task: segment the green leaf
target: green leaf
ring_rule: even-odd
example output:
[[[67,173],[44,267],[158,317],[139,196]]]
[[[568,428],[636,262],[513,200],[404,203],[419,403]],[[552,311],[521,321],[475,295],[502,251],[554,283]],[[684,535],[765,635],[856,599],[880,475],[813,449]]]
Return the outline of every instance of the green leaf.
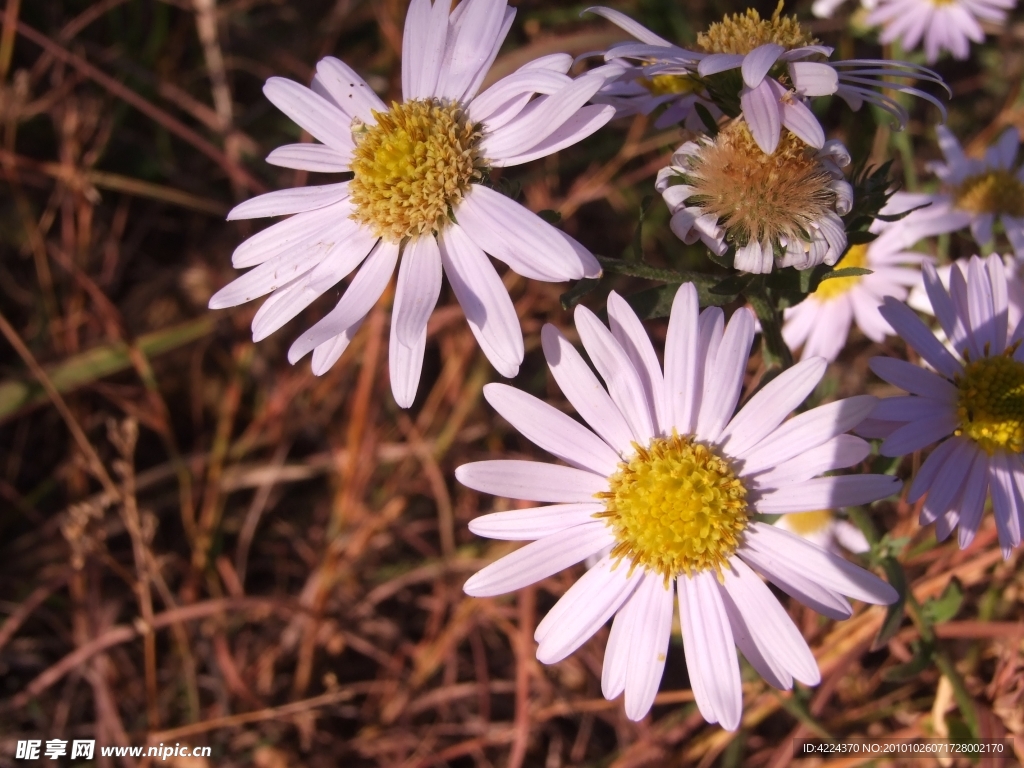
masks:
[[[583,278],[574,283],[569,290],[561,294],[560,299],[561,305],[564,310],[570,310],[586,295],[595,289],[601,283],[600,278]]]
[[[562,216],[558,211],[550,209],[545,209],[537,212],[537,216],[546,222],[553,225],[561,221]]]
[[[956,616],[963,602],[964,596],[963,589],[958,579],[953,577],[940,597],[927,600],[922,607],[922,612],[927,620],[933,624],[943,623],[952,619]]]
[[[712,137],[718,136],[719,128],[717,122],[707,108],[702,104],[697,101],[694,105],[694,109],[704,125],[707,129],[708,134]]]
[[[879,632],[872,644],[871,650],[878,650],[886,645],[899,630],[903,620],[907,596],[908,585],[904,571],[899,562],[894,557],[885,557],[880,564],[886,573],[889,583],[898,592],[898,598],[895,603],[887,607],[886,615]]]
[[[872,274],[873,270],[859,267],[848,267],[844,268],[831,270],[823,274],[820,278],[819,283],[830,279],[854,277]]]
[[[867,231],[852,231],[847,233],[847,237],[848,245],[854,245],[867,244],[874,241],[878,236],[877,234]]]
[[[675,294],[678,289],[678,285],[662,285],[625,296],[626,301],[634,310],[641,319],[665,317],[669,316]]]
[[[742,292],[743,292],[755,276],[751,274],[738,274],[727,277],[709,288],[710,293],[722,296],[728,296],[730,301],[734,299]]]

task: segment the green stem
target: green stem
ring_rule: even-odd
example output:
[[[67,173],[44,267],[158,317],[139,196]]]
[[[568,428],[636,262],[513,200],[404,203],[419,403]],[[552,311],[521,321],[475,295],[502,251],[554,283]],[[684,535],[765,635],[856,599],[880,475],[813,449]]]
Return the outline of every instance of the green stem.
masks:
[[[909,614],[919,631],[922,641],[933,648],[932,657],[941,673],[950,681],[957,704],[961,714],[972,735],[977,739],[980,732],[975,703],[954,663],[945,652],[939,647],[934,629],[927,617],[923,612],[912,591],[908,589],[906,606]]]
[[[771,299],[762,279],[757,279],[751,283],[745,295],[760,323],[762,330],[762,348],[766,367],[770,369],[775,368],[783,370],[790,368],[793,364],[792,354],[782,335],[782,313]]]

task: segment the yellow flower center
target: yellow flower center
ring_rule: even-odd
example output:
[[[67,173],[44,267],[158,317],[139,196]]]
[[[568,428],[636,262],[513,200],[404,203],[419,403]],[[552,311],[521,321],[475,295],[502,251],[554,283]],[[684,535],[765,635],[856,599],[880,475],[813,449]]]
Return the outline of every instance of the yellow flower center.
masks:
[[[831,524],[833,515],[827,509],[807,512],[786,514],[784,519],[790,530],[800,535],[805,536],[823,531]]]
[[[810,148],[788,131],[782,133],[778,147],[772,155],[766,155],[757,145],[744,121],[734,121],[719,132],[713,143],[705,144],[700,154],[691,158],[684,180],[695,191],[686,203],[716,215],[719,225],[725,228],[731,241],[741,246],[752,240],[775,243],[783,237],[806,242],[812,223],[821,219],[834,207],[836,196],[830,185],[833,178],[815,156],[816,149]]]
[[[1024,216],[1024,185],[1012,174],[1005,170],[994,170],[966,178],[953,192],[956,208],[977,214],[1002,214],[1017,217]]]
[[[824,280],[820,283],[813,295],[822,302],[830,301],[844,294],[856,286],[861,281],[861,276],[852,276],[850,277],[841,277]],[[847,252],[834,267],[836,270],[846,268],[865,268],[867,263],[867,246],[863,244],[857,244],[850,247]]]
[[[693,78],[687,75],[677,75],[664,74],[646,78],[641,78],[637,81],[654,96],[659,96],[673,94],[688,94],[698,89],[699,85]]]
[[[788,50],[799,47],[816,44],[817,41],[804,30],[795,16],[782,16],[783,1],[781,0],[770,19],[762,19],[757,11],[749,8],[742,14],[726,15],[722,21],[712,24],[705,33],[700,33],[697,38],[698,50],[709,53],[747,54],[758,47],[770,43],[781,45]]]
[[[612,556],[631,559],[631,567],[640,566],[661,574],[666,578],[713,569],[721,576],[723,564],[738,546],[740,535],[748,523],[746,496],[747,490],[724,459],[691,438],[674,435],[670,438],[655,438],[646,449],[634,444],[637,452],[629,461],[620,463],[618,471],[609,479],[610,490],[601,494],[607,509],[596,516],[606,519],[617,541]]]
[[[957,413],[961,423],[954,434],[968,436],[990,455],[1000,448],[1020,454],[1024,448],[1024,364],[1013,359],[1012,354],[1014,347],[1000,355],[982,358],[966,365],[964,374],[956,380],[958,387]]]
[[[440,230],[448,219],[450,213],[472,182],[482,176],[482,164],[476,147],[481,135],[457,103],[433,99],[394,103],[386,113],[373,112],[377,124],[354,129],[356,144],[351,165],[354,176],[350,184],[354,219],[369,226],[379,236],[399,243],[403,238]]]

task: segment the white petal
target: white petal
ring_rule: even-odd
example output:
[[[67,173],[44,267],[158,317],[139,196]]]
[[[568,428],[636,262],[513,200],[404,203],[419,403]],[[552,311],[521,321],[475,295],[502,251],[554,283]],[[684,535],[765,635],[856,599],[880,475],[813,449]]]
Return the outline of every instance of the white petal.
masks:
[[[804,453],[800,454],[765,471],[752,476],[745,476],[753,487],[761,489],[778,488],[791,483],[802,482],[825,472],[852,466],[864,460],[871,452],[870,444],[857,436],[842,434]]]
[[[545,357],[552,374],[562,392],[587,424],[621,455],[631,453],[632,433],[626,420],[607,392],[578,352],[554,325],[546,324],[542,329],[542,344]]]
[[[573,81],[564,74],[546,69],[520,69],[496,82],[472,101],[468,109],[468,116],[474,123],[483,123],[490,131],[494,128],[487,118],[511,101],[526,95],[554,93]]]
[[[403,96],[406,101],[433,97],[443,58],[448,32],[451,0],[437,0],[431,5],[430,0],[413,0],[410,4],[406,19],[402,51],[402,70]]]
[[[672,47],[671,43],[647,29],[628,16],[611,8],[601,7],[589,7],[582,13],[593,13],[605,18],[637,39],[650,45]]]
[[[1016,473],[1021,473],[1019,457],[1010,455],[1002,451],[997,451],[991,458],[991,479],[990,488],[999,541],[1005,558],[1009,549],[1019,546],[1021,539],[1021,529],[1024,512],[1021,499],[1020,486],[1014,482],[1014,465],[1016,465]]]
[[[639,582],[642,571],[637,568],[630,577],[627,573],[629,569],[625,563],[614,561],[610,556],[606,556],[585,574],[568,590],[539,624],[535,632],[535,638],[538,642],[537,657],[542,663],[551,664],[561,661],[577,649],[608,621],[630,596]]]
[[[361,326],[363,318],[361,318],[343,332],[319,345],[314,349],[311,361],[311,370],[314,375],[320,376],[327,372],[338,360],[347,348],[355,334]]]
[[[765,274],[771,272],[773,264],[773,255],[771,245],[766,243],[764,248],[756,239],[750,239],[747,244],[737,248],[734,260],[734,268],[739,271],[754,274]]]
[[[448,35],[444,59],[433,95],[438,98],[458,101],[463,99],[476,79],[481,68],[489,64],[492,53],[503,25],[507,5],[505,0],[467,0],[458,6],[458,17],[451,26]]]
[[[674,603],[671,585],[659,574],[647,573],[628,602],[634,605],[629,658],[629,666],[625,688],[625,713],[630,720],[639,721],[648,713],[653,704],[659,688],[666,660],[674,613]]]
[[[739,396],[754,334],[754,315],[749,309],[741,307],[733,315],[726,329],[713,366],[707,371],[697,429],[697,434],[703,439],[716,443],[722,430],[732,416]]]
[[[492,160],[499,160],[523,154],[546,139],[591,99],[604,84],[604,78],[597,75],[583,75],[550,96],[542,97],[541,104],[530,110],[526,110],[514,120],[483,138],[480,144],[480,154]]]
[[[736,557],[730,561],[731,567],[723,569],[725,581],[722,587],[732,600],[742,616],[754,643],[764,658],[772,664],[773,668],[781,667],[788,674],[806,685],[817,685],[820,681],[820,674],[817,663],[806,642],[790,617],[770,590],[748,566]]]
[[[952,439],[943,442],[931,452],[920,467],[913,480],[907,496],[908,502],[915,503],[926,493],[941,469],[944,462],[961,441],[956,439]]]
[[[360,76],[345,63],[334,57],[329,56],[320,60],[317,65],[317,72],[326,90],[342,110],[352,117],[357,117],[365,123],[373,125],[376,121],[372,111],[385,112],[389,109]]]
[[[942,465],[941,470],[930,485],[920,517],[920,521],[922,525],[935,520],[944,514],[955,502],[958,497],[968,470],[973,462],[975,456],[980,450],[972,440],[957,437],[947,441],[954,445]]]
[[[531,585],[581,561],[615,541],[604,522],[594,522],[584,524],[533,542],[494,562],[472,576],[464,586],[464,591],[471,596],[485,597],[503,594]]]
[[[776,514],[795,513],[862,505],[886,498],[898,492],[903,482],[891,476],[868,474],[810,479],[803,482],[784,486],[779,489],[765,493],[753,503],[760,514]]]
[[[389,282],[398,258],[398,245],[382,240],[376,246],[364,263],[335,308],[294,342],[288,353],[289,362],[294,363],[317,346],[345,331],[366,315],[380,297]]]
[[[719,723],[727,730],[735,730],[739,725],[742,713],[742,691],[738,662],[731,629],[714,572],[709,571],[697,572],[693,577],[682,575],[677,579],[680,615],[687,667],[698,708],[705,719],[711,723]]]
[[[349,171],[350,155],[340,153],[326,145],[310,143],[284,145],[274,150],[266,157],[266,162],[273,165],[292,169],[332,173]]]
[[[800,61],[790,63],[788,67],[790,78],[796,91],[802,95],[812,97],[829,95],[835,93],[838,88],[838,74],[832,67],[825,63]]]
[[[833,534],[837,542],[848,551],[855,553],[864,553],[870,551],[870,544],[861,530],[846,520],[836,520],[833,530]]]
[[[972,334],[977,341],[977,345],[983,350],[987,345],[991,351],[995,351],[995,324],[993,299],[987,273],[983,262],[976,256],[972,256],[968,263],[968,309]]]
[[[871,396],[856,396],[818,407],[797,416],[785,423],[758,443],[747,453],[739,457],[744,459],[742,474],[747,475],[769,468],[818,446],[852,428],[869,415],[877,401]]]
[[[619,456],[607,444],[588,429],[548,404],[524,392],[503,384],[490,383],[484,386],[483,391],[485,398],[491,406],[529,440],[558,458],[573,466],[606,476],[614,475],[619,463]]]
[[[338,202],[349,197],[349,181],[336,184],[293,188],[271,192],[250,199],[234,207],[227,215],[227,220],[235,220],[287,215],[320,209]]]
[[[594,515],[605,510],[604,504],[597,502],[591,503],[562,504],[492,513],[475,518],[468,525],[471,532],[482,537],[505,540],[537,540],[570,528],[595,520]]]
[[[455,473],[459,482],[475,490],[493,495],[516,499],[547,502],[585,503],[594,501],[596,494],[608,491],[607,477],[574,468],[539,462],[512,460],[490,460],[470,463],[460,466]]]
[[[970,545],[977,531],[980,522],[985,500],[989,486],[989,460],[985,452],[979,451],[975,456],[971,468],[967,475],[959,502],[957,506],[960,514],[960,519],[958,525],[958,542],[961,549],[965,548]]]
[[[920,320],[909,307],[891,297],[886,297],[879,311],[896,332],[935,369],[951,379],[963,372],[963,368],[943,345],[936,339],[934,335]]]
[[[366,257],[378,240],[373,234],[363,229],[357,229],[353,235],[346,240],[335,245],[318,265],[288,288],[279,290],[267,300],[254,317],[252,325],[254,341],[260,341],[276,331],[354,270]]]
[[[616,698],[625,691],[629,672],[629,666],[632,638],[638,627],[635,617],[641,605],[639,601],[627,599],[614,618],[607,642],[602,669],[602,693],[606,699],[611,700]]]
[[[698,65],[698,73],[701,77],[705,77],[742,66],[745,58],[743,54],[710,54],[701,60]]]
[[[445,273],[478,343],[492,365],[505,377],[513,377],[517,374],[524,355],[523,337],[515,308],[501,279],[484,253],[458,225],[450,225],[439,233],[440,254]]]
[[[785,50],[783,46],[769,42],[754,49],[744,56],[741,71],[744,83],[748,87],[753,89],[759,86],[769,71],[775,64],[779,57]]]
[[[774,92],[767,80],[763,80],[755,88],[743,88],[740,95],[740,101],[744,118],[756,143],[767,154],[773,154],[778,145],[781,129],[781,121],[780,108]]]
[[[321,262],[334,243],[333,242],[317,247],[295,248],[272,258],[241,276],[218,291],[209,301],[209,308],[220,309],[239,305],[260,297],[286,285],[298,277],[308,272]]]
[[[729,455],[740,456],[759,442],[778,426],[814,389],[824,374],[827,364],[822,358],[810,358],[799,363],[779,375],[753,396],[727,425],[719,437],[719,442]]]
[[[811,110],[802,102],[791,99],[781,102],[781,114],[782,124],[796,136],[809,146],[816,148],[821,148],[825,140],[824,130]]]
[[[754,522],[745,531],[746,542],[751,548],[783,561],[808,573],[813,573],[816,580],[826,588],[865,602],[884,605],[894,603],[898,598],[897,591],[876,576],[836,555],[821,549],[798,536],[771,525]]]
[[[296,82],[280,77],[272,77],[265,84],[263,90],[268,99],[298,125],[319,141],[327,145],[345,157],[349,157],[354,147],[354,142],[351,135],[351,119],[326,99]]]
[[[647,401],[641,380],[625,352],[608,329],[604,326],[592,311],[582,305],[577,305],[574,315],[577,331],[595,367],[607,386],[610,396],[629,424],[635,440],[642,445],[647,445],[654,434],[652,414],[652,404]]]
[[[239,244],[232,255],[232,265],[237,268],[256,266],[291,250],[301,250],[320,247],[321,241],[327,240],[324,251],[334,243],[333,234],[347,231],[342,220],[348,218],[352,210],[349,200],[342,200],[332,206],[296,215],[268,227]]]
[[[551,282],[560,282],[584,277],[584,271],[579,258],[570,244],[560,236],[557,230],[524,207],[498,192],[480,185],[474,185],[464,196],[455,213],[459,224],[474,243],[483,250],[507,264],[516,272],[528,278]]]
[[[414,402],[422,369],[423,358],[425,351],[427,333],[425,324],[418,336],[409,344],[403,343],[393,327],[389,340],[389,375],[393,397],[400,408],[410,408]]]
[[[392,333],[396,334],[399,342],[406,346],[414,346],[422,335],[439,297],[442,280],[442,265],[437,243],[433,236],[425,235],[413,239],[406,245],[400,265],[393,310]]]
[[[614,118],[616,114],[615,107],[608,105],[591,105],[583,107],[543,140],[534,145],[525,152],[491,161],[492,167],[510,167],[551,155],[560,150],[573,145],[590,136]]]
[[[869,366],[874,373],[884,380],[914,394],[945,402],[955,402],[959,391],[950,381],[931,372],[905,361],[886,357],[874,357],[869,362]]]
[[[736,553],[743,561],[787,594],[821,614],[838,621],[848,619],[852,614],[852,607],[844,597],[821,584],[801,563],[778,557],[773,554],[747,547],[743,547]]]
[[[665,415],[664,392],[664,378],[659,360],[650,339],[639,318],[626,301],[617,292],[611,291],[607,300],[607,309],[611,331],[626,353],[634,368],[640,376],[648,402],[652,403],[655,416],[656,426],[660,432],[667,435],[671,433],[671,419]]]
[[[684,283],[678,289],[673,300],[665,345],[665,402],[671,423],[682,434],[692,434],[695,428],[703,387],[703,358],[698,359],[698,300],[695,286],[691,283]]]
[[[921,449],[953,433],[959,423],[959,419],[954,408],[950,406],[946,412],[928,419],[911,422],[899,428],[886,438],[879,450],[882,455],[892,457],[901,456]]]

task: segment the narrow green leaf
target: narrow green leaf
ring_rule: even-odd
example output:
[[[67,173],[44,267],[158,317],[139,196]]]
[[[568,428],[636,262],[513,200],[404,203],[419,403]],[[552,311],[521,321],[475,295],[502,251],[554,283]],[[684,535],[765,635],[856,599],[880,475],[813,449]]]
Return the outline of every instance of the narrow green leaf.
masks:
[[[963,589],[958,579],[954,577],[950,581],[946,588],[940,596],[926,601],[922,608],[922,612],[930,623],[935,624],[946,622],[954,618],[959,611],[964,599]]]
[[[899,630],[903,620],[907,596],[908,585],[904,571],[899,562],[893,557],[885,557],[880,563],[885,572],[890,584],[897,592],[899,596],[896,602],[888,607],[881,628],[872,645],[872,650],[878,650],[886,645],[891,638],[895,636]]]
[[[583,278],[574,283],[569,290],[561,294],[560,299],[561,305],[564,310],[570,310],[587,294],[594,290],[600,283],[600,278]]]
[[[562,216],[558,211],[550,209],[544,209],[537,212],[537,216],[546,222],[553,225],[561,221]]]

